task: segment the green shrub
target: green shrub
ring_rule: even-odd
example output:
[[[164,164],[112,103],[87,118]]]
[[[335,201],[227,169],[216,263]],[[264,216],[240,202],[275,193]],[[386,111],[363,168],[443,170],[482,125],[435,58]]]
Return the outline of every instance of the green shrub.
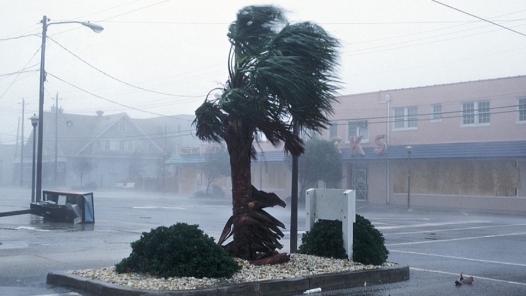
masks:
[[[356,215],[356,221],[353,227],[353,261],[362,263],[368,265],[380,265],[387,260],[389,252],[385,246],[385,241],[382,233],[371,224],[369,220],[360,215]]]
[[[198,190],[200,191],[196,191],[190,198],[207,198],[211,197],[211,193],[206,193],[206,191],[202,190]]]
[[[302,243],[299,248],[299,253],[314,255],[324,257],[335,258],[340,259],[347,258],[347,255],[343,245],[342,229],[342,225],[341,221],[334,220],[317,220],[311,230],[302,235]]]
[[[302,244],[299,248],[300,253],[308,254],[325,257],[340,258],[348,258],[343,246],[342,227],[341,221],[319,220],[313,226],[311,230],[306,232],[302,237]],[[387,260],[389,252],[385,246],[385,241],[383,236],[367,219],[360,215],[356,215],[356,221],[353,226],[353,261],[368,265],[380,265]]]
[[[220,246],[215,243],[214,239],[205,234],[202,230],[198,229],[198,225],[189,225],[185,223],[178,223],[169,227],[161,226],[148,232],[143,232],[140,239],[131,243],[132,251],[129,257],[123,259],[120,263],[116,264],[116,272],[121,273],[131,272],[146,273],[158,277],[192,277],[201,278],[205,277],[212,278],[229,278],[241,268],[234,259]]]
[[[212,184],[209,189],[209,190],[208,194],[205,190],[200,190],[195,192],[191,197],[192,198],[215,198],[222,199],[225,197],[225,193],[223,189],[219,186],[215,184]]]
[[[211,187],[211,192],[213,197],[219,198],[223,198],[225,197],[225,193],[223,189],[219,186],[215,184],[214,183]]]

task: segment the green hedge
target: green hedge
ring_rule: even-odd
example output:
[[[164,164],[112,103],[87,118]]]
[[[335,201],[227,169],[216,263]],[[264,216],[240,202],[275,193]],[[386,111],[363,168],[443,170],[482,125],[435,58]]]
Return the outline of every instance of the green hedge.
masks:
[[[313,226],[311,230],[306,232],[302,237],[302,244],[299,248],[300,253],[333,258],[348,258],[343,246],[342,227],[341,221],[322,220],[318,220]],[[385,246],[385,241],[383,235],[371,224],[369,220],[360,215],[356,215],[356,221],[353,226],[353,261],[368,265],[380,265],[387,260],[389,252]]]
[[[123,259],[120,263],[116,264],[116,271],[121,274],[130,272],[145,273],[158,277],[192,277],[201,278],[205,277],[212,278],[229,278],[241,268],[229,254],[220,246],[215,243],[214,239],[205,234],[202,230],[198,229],[198,225],[189,225],[185,223],[178,223],[169,227],[161,226],[148,232],[143,232],[140,239],[131,243],[132,251],[129,257]]]

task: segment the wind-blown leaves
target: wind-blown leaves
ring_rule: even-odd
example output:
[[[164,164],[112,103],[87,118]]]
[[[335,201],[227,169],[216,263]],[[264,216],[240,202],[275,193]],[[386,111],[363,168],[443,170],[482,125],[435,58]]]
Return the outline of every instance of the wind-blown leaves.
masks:
[[[221,243],[233,234],[233,241],[227,244],[226,248],[237,256],[247,259],[253,259],[264,253],[272,253],[274,248],[282,248],[278,241],[284,235],[277,227],[283,227],[282,223],[276,220],[262,209],[266,203],[256,202],[255,194],[274,200],[278,195],[265,195],[261,192],[252,190],[250,167],[250,158],[257,156],[253,141],[258,141],[258,134],[264,134],[270,143],[277,146],[283,143],[284,150],[293,155],[301,155],[304,151],[304,143],[294,129],[319,131],[328,124],[328,116],[333,112],[332,105],[336,100],[335,95],[338,88],[338,82],[334,76],[338,58],[337,50],[339,43],[319,26],[310,22],[292,23],[287,22],[281,9],[271,6],[249,6],[240,10],[235,21],[230,25],[227,36],[231,44],[228,60],[228,77],[220,97],[213,100],[206,100],[196,111],[196,118],[194,122],[197,137],[202,140],[226,143],[230,157],[232,182],[233,214],[222,236]]]

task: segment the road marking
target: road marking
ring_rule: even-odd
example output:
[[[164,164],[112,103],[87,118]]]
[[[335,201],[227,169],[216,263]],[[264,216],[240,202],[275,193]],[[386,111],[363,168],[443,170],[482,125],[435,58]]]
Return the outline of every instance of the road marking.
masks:
[[[474,220],[472,221],[464,221],[452,222],[432,223],[427,223],[417,224],[405,225],[385,226],[375,227],[379,230],[402,229],[400,228],[411,228],[426,227],[439,226],[452,225],[459,224],[480,223],[491,223],[491,221],[478,220]]]
[[[462,228],[444,229],[432,230],[433,233],[434,232],[438,232],[455,231],[468,230],[481,229],[494,228],[509,227],[522,226],[526,226],[526,223],[522,224],[515,224],[501,225],[481,226],[468,227]],[[384,236],[395,235],[403,235],[412,234],[427,233],[432,232],[429,230],[423,230],[421,231],[406,232],[390,233],[383,233]]]
[[[495,235],[490,235],[474,237],[457,238],[453,239],[448,239],[438,240],[428,241],[430,240],[424,241],[414,242],[402,243],[386,244],[386,246],[396,246],[405,245],[422,244],[429,243],[444,242],[455,241],[470,240],[474,239],[491,238],[507,236],[511,236],[522,235],[526,234],[526,232],[522,232],[518,233],[503,234]]]
[[[27,230],[42,231],[45,232],[49,231],[51,230],[37,228],[35,227],[21,226],[19,226],[14,229],[18,230],[22,229]]]
[[[70,292],[68,293],[52,294],[45,294],[33,295],[36,296],[82,296],[81,294],[74,292]]]
[[[475,281],[480,280],[480,279],[485,280],[503,283],[514,284],[519,285],[526,286],[526,283],[520,282],[511,281],[496,279],[471,275],[469,275],[474,277]],[[425,269],[410,267],[410,270],[426,272],[438,273],[441,274],[454,275],[458,276],[460,274],[456,273],[447,272],[436,270]],[[466,275],[468,274],[463,274]]]
[[[179,210],[183,210],[186,208],[179,207],[161,206],[134,206],[133,209],[172,209]]]
[[[521,264],[498,261],[484,260],[483,260],[464,257],[452,256],[425,253],[408,251],[396,250],[389,250],[389,252],[391,252],[409,254],[428,256],[438,257],[451,259],[455,259],[471,261],[486,263],[490,263],[497,264],[515,266],[522,267],[526,267],[526,264]]]
[[[372,221],[377,220],[388,220],[392,221],[399,220],[420,220],[427,221],[432,220],[429,218],[373,218],[369,219]]]

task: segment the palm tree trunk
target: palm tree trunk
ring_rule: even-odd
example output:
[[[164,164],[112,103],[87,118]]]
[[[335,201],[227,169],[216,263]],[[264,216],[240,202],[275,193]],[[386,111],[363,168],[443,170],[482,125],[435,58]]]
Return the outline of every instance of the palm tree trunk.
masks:
[[[250,250],[250,243],[252,236],[248,223],[249,213],[249,203],[252,199],[251,168],[251,164],[250,151],[251,143],[246,143],[246,141],[232,141],[228,146],[230,157],[232,186],[233,224],[233,241],[230,245],[228,251],[241,258],[249,260],[255,258],[255,251]]]

